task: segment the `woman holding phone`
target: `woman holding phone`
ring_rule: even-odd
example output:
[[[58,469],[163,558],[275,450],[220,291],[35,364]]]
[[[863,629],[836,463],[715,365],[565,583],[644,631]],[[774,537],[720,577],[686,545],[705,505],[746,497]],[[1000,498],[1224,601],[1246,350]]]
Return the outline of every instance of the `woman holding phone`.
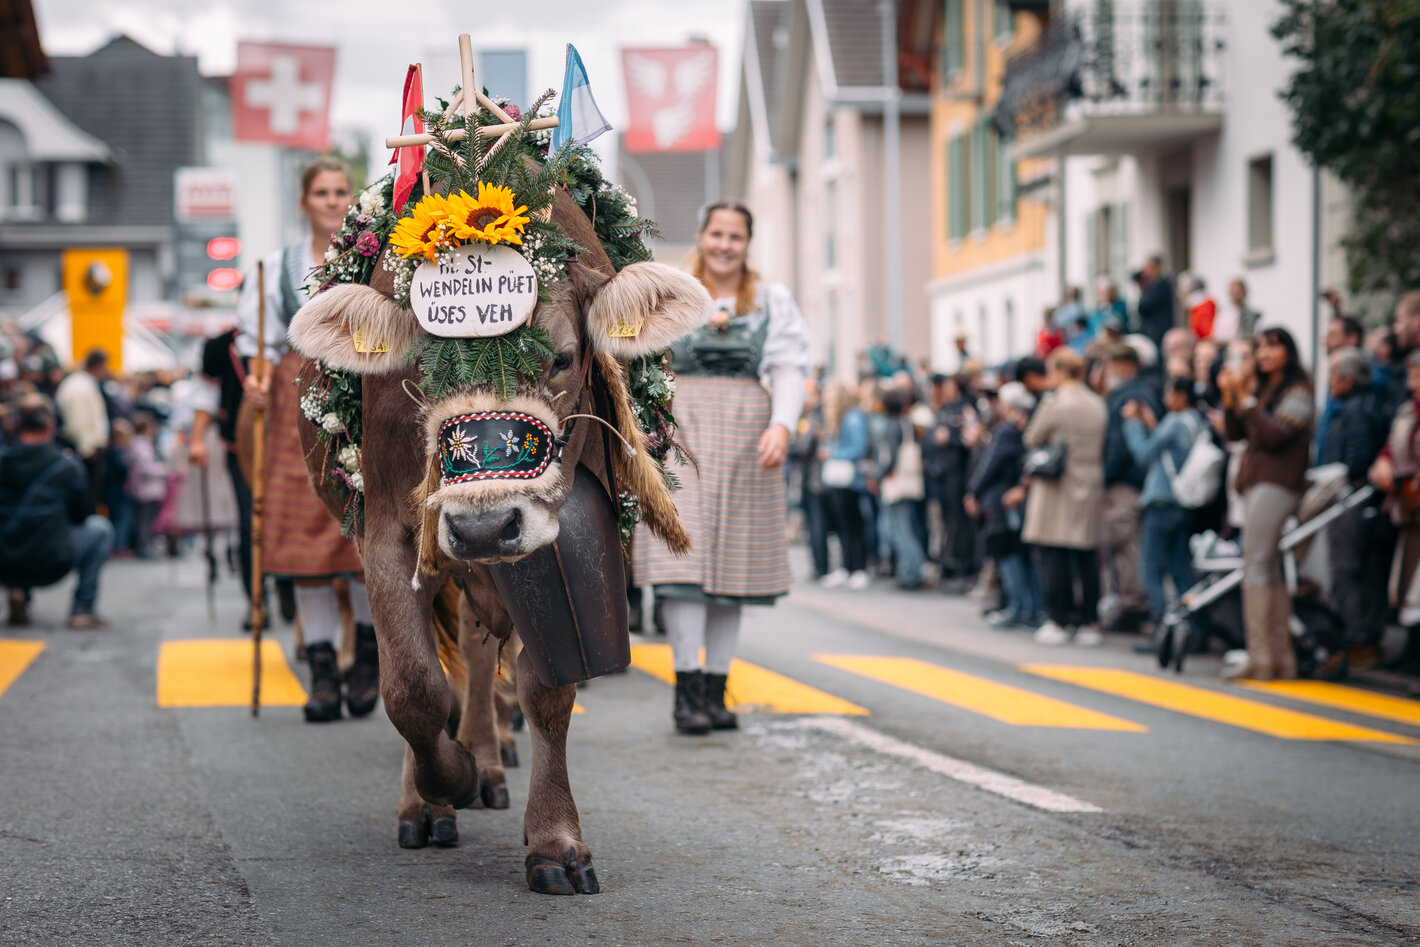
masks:
[[[1225,435],[1231,440],[1248,442],[1239,463],[1234,486],[1243,498],[1243,544],[1244,574],[1242,591],[1247,662],[1224,673],[1226,677],[1264,680],[1296,678],[1296,663],[1290,634],[1291,600],[1283,575],[1278,544],[1285,521],[1297,511],[1304,489],[1315,417],[1310,378],[1301,364],[1295,341],[1287,330],[1277,327],[1265,330],[1255,339],[1252,359],[1238,358],[1230,346],[1230,361],[1217,378],[1224,409]]]

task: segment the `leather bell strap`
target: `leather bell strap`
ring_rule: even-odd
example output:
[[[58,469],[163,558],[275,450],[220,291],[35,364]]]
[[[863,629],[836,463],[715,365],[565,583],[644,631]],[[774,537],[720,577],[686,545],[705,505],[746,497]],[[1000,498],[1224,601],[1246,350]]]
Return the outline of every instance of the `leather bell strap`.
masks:
[[[541,420],[520,412],[479,412],[451,417],[440,425],[437,440],[441,469],[441,485],[445,486],[478,480],[535,478],[544,472],[553,460],[557,446],[553,433]]]

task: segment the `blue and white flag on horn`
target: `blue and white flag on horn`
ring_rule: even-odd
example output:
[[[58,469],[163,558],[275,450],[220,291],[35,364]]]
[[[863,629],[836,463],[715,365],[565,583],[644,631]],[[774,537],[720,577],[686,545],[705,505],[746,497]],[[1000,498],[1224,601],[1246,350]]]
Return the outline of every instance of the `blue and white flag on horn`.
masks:
[[[572,45],[568,43],[566,57],[565,73],[557,113],[559,124],[553,131],[552,146],[553,153],[570,141],[585,145],[612,127],[597,107],[580,56]]]

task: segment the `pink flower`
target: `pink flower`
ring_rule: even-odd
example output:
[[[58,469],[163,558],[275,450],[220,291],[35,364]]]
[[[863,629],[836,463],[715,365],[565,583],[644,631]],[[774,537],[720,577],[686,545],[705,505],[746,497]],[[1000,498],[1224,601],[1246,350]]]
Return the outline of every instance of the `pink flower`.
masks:
[[[374,256],[379,250],[380,245],[378,237],[372,231],[364,231],[360,233],[355,242],[355,248],[360,255],[367,257]]]
[[[521,111],[517,106],[510,103],[502,108],[514,121],[521,121],[522,117]]]

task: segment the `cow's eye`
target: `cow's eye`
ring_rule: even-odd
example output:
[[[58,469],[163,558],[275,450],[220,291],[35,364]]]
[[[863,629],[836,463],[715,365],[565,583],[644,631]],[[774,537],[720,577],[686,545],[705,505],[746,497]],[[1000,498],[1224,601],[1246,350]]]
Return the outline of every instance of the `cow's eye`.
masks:
[[[572,366],[572,359],[569,355],[559,354],[553,361],[551,365],[551,370],[553,374],[560,374]]]

